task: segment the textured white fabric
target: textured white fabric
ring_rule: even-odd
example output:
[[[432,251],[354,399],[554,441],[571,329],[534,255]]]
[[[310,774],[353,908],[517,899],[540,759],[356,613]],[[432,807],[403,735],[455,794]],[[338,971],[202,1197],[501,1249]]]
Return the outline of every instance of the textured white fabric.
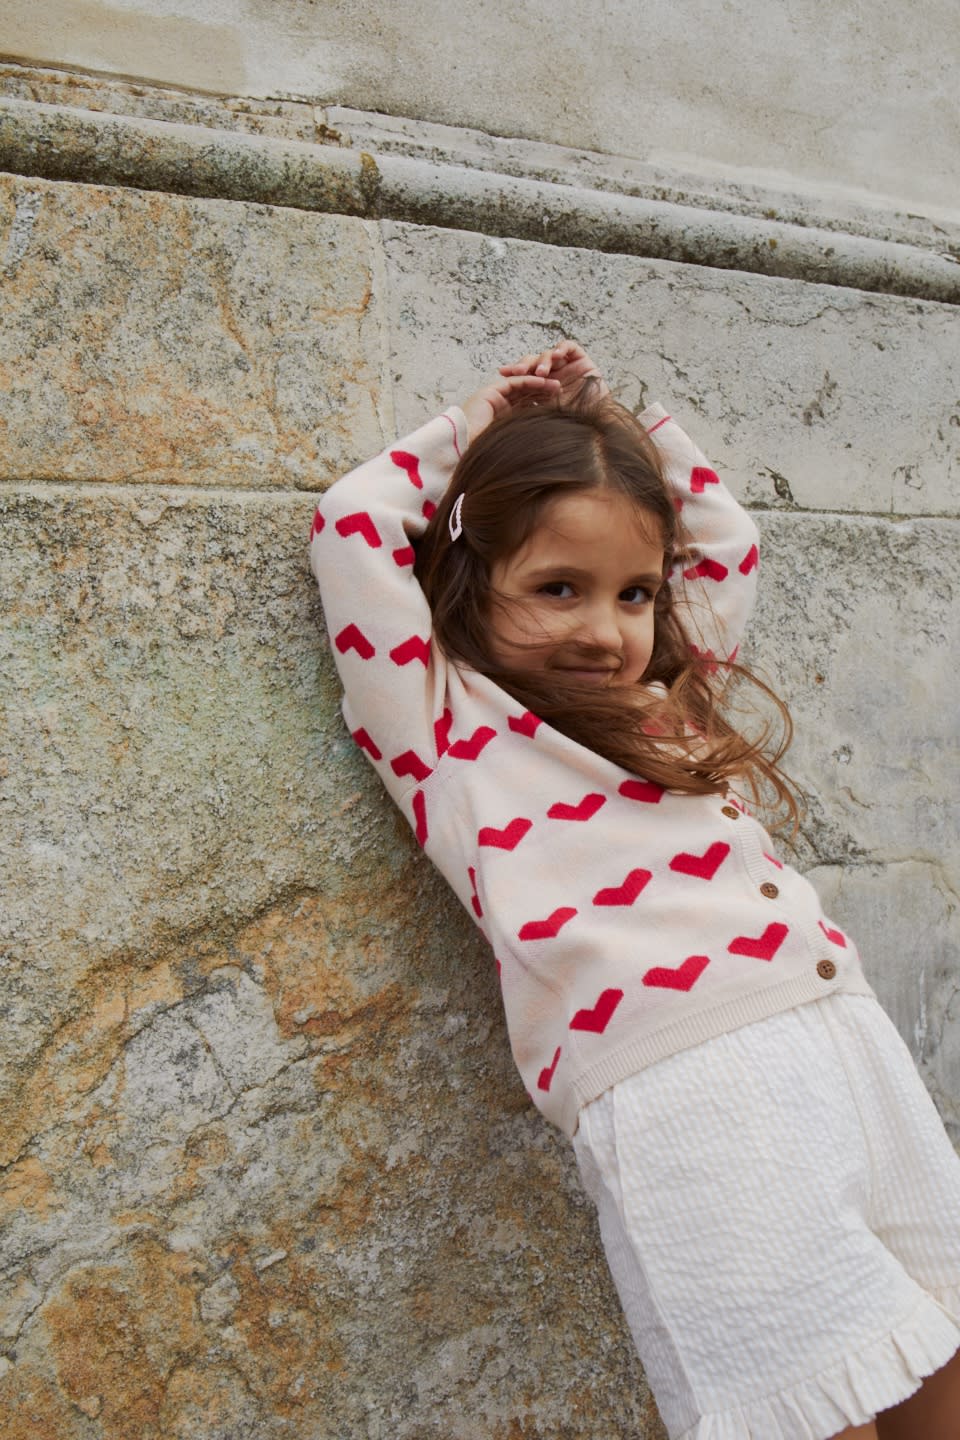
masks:
[[[602,1239],[631,1331],[671,1440],[824,1440],[907,1397],[960,1346],[960,1161],[897,1030],[874,998],[834,994],[689,1048],[622,1081],[583,1109],[574,1145],[587,1190],[597,1204]]]

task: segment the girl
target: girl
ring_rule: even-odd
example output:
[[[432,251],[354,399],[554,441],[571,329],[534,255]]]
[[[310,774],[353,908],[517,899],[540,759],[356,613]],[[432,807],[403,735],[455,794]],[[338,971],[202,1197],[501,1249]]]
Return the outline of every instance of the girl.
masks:
[[[502,368],[498,379],[330,488],[314,517],[311,555],[344,688],[344,719],[424,847],[483,931],[497,958],[513,1055],[534,1104],[572,1139],[629,1324],[670,1436],[703,1440],[825,1440],[829,1436],[958,1440],[960,1425],[960,1164],[904,1046],[866,981],[853,942],[824,915],[811,885],[781,861],[744,799],[796,813],[770,731],[745,735],[734,705],[749,676],[733,659],[757,584],[758,532],[689,439],[658,405],[636,419],[612,401],[584,350],[570,341]]]

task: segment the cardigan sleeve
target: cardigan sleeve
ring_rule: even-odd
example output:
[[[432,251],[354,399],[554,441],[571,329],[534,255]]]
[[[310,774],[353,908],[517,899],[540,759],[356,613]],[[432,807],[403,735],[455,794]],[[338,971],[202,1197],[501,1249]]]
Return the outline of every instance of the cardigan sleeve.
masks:
[[[467,438],[466,419],[456,406],[339,480],[321,497],[312,523],[310,565],[318,582],[333,653],[344,690],[343,715],[353,738],[371,761],[392,797],[400,804],[432,772],[438,754],[433,719],[441,712],[446,663],[433,641],[430,608],[413,572],[415,553],[411,542],[422,534],[448,483]]]
[[[658,449],[680,518],[686,547],[681,561],[674,565],[669,576],[676,608],[693,650],[713,658],[734,659],[755,600],[759,554],[759,533],[752,519],[729,492],[698,447],[660,405],[652,405],[638,417]]]

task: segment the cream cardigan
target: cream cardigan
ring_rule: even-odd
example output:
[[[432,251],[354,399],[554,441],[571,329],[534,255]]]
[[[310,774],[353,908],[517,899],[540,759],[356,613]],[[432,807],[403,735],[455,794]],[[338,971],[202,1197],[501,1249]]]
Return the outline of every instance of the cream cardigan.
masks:
[[[455,407],[334,484],[321,500],[312,526],[311,557],[342,682],[344,720],[423,846],[482,930],[496,956],[513,1055],[533,1103],[569,1136],[576,1131],[579,1109],[617,1081],[681,1049],[837,990],[872,995],[852,941],[826,919],[812,885],[776,857],[769,835],[734,796],[680,796],[625,771],[546,725],[484,676],[447,660],[432,639],[428,604],[414,577],[411,539],[422,533],[467,441],[465,417]],[[692,442],[658,405],[639,417],[657,445],[694,549],[693,560],[671,577],[691,642],[718,655],[732,654],[753,604],[758,560],[758,531]]]

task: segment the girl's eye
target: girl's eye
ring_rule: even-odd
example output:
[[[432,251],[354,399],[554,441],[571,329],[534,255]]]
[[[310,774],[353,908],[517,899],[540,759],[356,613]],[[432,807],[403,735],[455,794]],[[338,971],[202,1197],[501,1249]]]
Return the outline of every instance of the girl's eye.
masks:
[[[570,598],[573,592],[572,587],[566,582],[555,581],[557,582],[548,582],[540,586],[540,591],[553,597],[560,598]]]
[[[633,585],[621,592],[621,598],[631,605],[638,605],[649,603],[653,598],[651,592],[645,587],[641,585]]]

